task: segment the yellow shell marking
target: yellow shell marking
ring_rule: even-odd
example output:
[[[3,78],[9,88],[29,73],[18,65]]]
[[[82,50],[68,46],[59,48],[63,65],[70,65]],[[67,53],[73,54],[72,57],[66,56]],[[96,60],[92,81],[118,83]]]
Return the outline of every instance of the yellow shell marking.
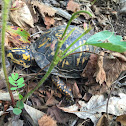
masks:
[[[28,55],[22,54],[23,58],[24,59],[30,61],[30,55],[26,56]]]
[[[62,63],[62,67],[63,69],[65,62],[65,58]]]
[[[42,47],[43,46],[50,40],[52,39],[48,38],[47,37],[46,41],[41,44],[40,44],[38,48]]]
[[[68,61],[66,61],[65,65],[66,63],[66,65],[70,65]]]
[[[82,63],[82,65],[85,61],[85,58],[83,56]]]

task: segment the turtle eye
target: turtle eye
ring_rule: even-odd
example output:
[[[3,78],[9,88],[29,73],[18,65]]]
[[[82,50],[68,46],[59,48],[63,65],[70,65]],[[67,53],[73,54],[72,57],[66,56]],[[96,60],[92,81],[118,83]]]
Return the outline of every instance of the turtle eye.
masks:
[[[22,56],[18,55],[13,56],[16,58],[14,59],[21,59],[21,57]]]

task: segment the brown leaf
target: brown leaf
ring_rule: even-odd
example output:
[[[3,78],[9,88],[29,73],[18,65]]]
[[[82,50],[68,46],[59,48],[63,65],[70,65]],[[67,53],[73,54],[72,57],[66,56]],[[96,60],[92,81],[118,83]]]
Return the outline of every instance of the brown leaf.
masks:
[[[81,99],[84,99],[86,102],[89,101],[92,96],[93,95],[89,93],[85,93],[84,97]]]
[[[17,25],[24,29],[26,29],[26,30],[30,28],[28,27],[34,27],[33,23],[34,25],[33,19],[28,7],[27,7],[26,3],[19,0],[20,1],[15,1],[12,8],[10,10],[10,14],[9,12],[10,18],[10,19],[12,22],[12,23]]]
[[[66,123],[69,119],[69,115],[61,111],[57,106],[53,106],[53,107],[48,108],[47,113],[49,115],[55,119],[58,123],[61,123],[66,125]]]
[[[122,116],[118,116],[116,119],[116,122],[120,122],[122,124],[120,125],[126,126],[126,115],[120,115]]]
[[[1,89],[6,87],[6,85],[3,79],[1,80],[0,81],[0,91]]]
[[[51,25],[54,25],[55,21],[53,17],[45,16],[45,18],[43,19],[45,19],[44,23],[45,23],[47,29],[49,29]]]
[[[88,78],[88,82],[86,82],[86,85],[90,85],[96,82],[95,81],[95,80],[93,76],[96,71],[97,63],[98,56],[94,54],[92,54],[91,53],[90,58],[87,64],[82,73],[82,77]]]
[[[49,91],[48,93],[46,90],[46,96],[47,94],[48,100],[47,99],[46,103],[47,106],[51,106],[56,104],[59,103],[54,97],[54,95],[53,97],[54,92],[55,91],[51,90],[51,95]]]
[[[80,8],[79,4],[71,0],[69,0],[68,4],[67,5],[67,10],[69,10],[73,12],[79,11],[80,9]]]
[[[104,58],[104,69],[106,73],[106,84],[110,87],[113,82],[118,78],[121,73],[122,72],[126,70],[126,62],[123,62],[123,61],[116,58],[114,59]]]
[[[35,6],[39,11],[43,17],[46,15],[50,16],[54,16],[56,11],[51,7],[42,3],[41,1],[41,3],[37,1],[33,1],[30,3],[34,6],[33,7]]]
[[[57,126],[56,121],[51,118],[50,116],[45,115],[40,119],[38,121],[39,126]]]
[[[105,115],[102,115],[100,119],[99,118],[98,122],[96,126],[108,126],[108,121]]]
[[[106,74],[103,67],[103,60],[104,52],[101,51],[100,53],[100,57],[99,55],[97,66],[98,64],[97,69],[97,70],[95,74],[93,75],[96,76],[96,82],[99,82],[100,86],[103,82],[106,82]]]
[[[74,98],[82,98],[81,94],[80,93],[79,89],[76,82],[74,82],[73,89],[73,94]]]

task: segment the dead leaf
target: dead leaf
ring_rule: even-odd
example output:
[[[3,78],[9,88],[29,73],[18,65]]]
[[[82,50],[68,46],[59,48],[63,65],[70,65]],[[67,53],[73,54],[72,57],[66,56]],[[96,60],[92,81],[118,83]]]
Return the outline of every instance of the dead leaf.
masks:
[[[84,99],[86,102],[89,101],[92,96],[93,95],[89,93],[85,93],[83,98],[81,99]]]
[[[38,119],[40,119],[45,113],[32,107],[25,104],[24,103],[24,107],[27,112],[31,117],[36,125],[37,123],[38,125]]]
[[[84,119],[90,118],[93,122],[95,126],[96,125],[98,121],[98,120],[101,116],[102,112],[106,112],[106,108],[108,100],[108,98],[107,98],[103,95],[94,95],[96,96],[92,96],[88,103],[87,103],[83,101],[78,101],[78,103],[79,103],[81,107],[80,108],[76,105],[71,106],[64,108],[65,107],[61,107],[59,108],[66,112],[71,113],[72,113],[78,116],[79,118]],[[120,115],[125,114],[126,108],[126,94],[122,93],[119,93],[118,96],[120,97],[112,97],[109,99],[108,108],[108,113],[111,114],[119,116]],[[77,110],[79,109],[80,111]]]
[[[47,24],[47,28],[51,28],[49,27],[55,23],[54,17],[53,19],[54,14],[55,16],[56,10],[49,6],[44,4],[41,2],[36,1],[32,1],[31,3],[34,10],[35,11],[34,7],[35,8],[37,8],[37,9],[41,15],[45,23],[46,26]]]
[[[120,125],[126,126],[126,114],[119,116],[116,118],[116,122],[120,122],[122,124]]]
[[[46,26],[47,29],[49,29],[52,24],[53,26],[55,22],[54,17],[50,17],[46,15],[44,19],[45,19],[44,22]]]
[[[2,79],[0,81],[0,91],[1,89],[6,87],[5,81]]]
[[[57,126],[56,121],[54,120],[49,116],[48,116],[45,114],[42,118],[38,120],[38,122],[39,126]]]
[[[76,12],[80,10],[80,8],[79,4],[71,0],[69,0],[69,1],[66,8],[68,9],[66,10],[69,10],[73,12]]]
[[[82,98],[81,94],[80,93],[79,89],[76,82],[74,82],[72,93],[73,92],[74,99],[75,98]]]
[[[96,126],[108,126],[108,124],[109,126],[108,121],[105,114],[103,115],[102,115],[100,119],[99,118],[98,122]]]
[[[54,92],[55,91],[51,90],[51,95],[50,93],[46,91],[46,96],[47,94],[48,100],[46,101],[46,105],[48,106],[57,105],[55,104],[59,103],[54,97],[54,95],[53,97]]]
[[[55,119],[58,123],[61,123],[67,125],[66,122],[68,122],[69,118],[69,115],[63,112],[62,113],[62,109],[61,111],[57,106],[53,106],[53,107],[48,108],[47,113],[47,115],[49,115]]]
[[[13,4],[11,9],[10,10],[10,14],[9,12],[10,19],[12,22],[12,23],[17,25],[24,29],[26,29],[26,30],[30,28],[31,26],[33,28],[34,27],[33,23],[34,25],[33,19],[28,7],[27,7],[26,3],[19,0],[16,0]]]
[[[97,69],[94,75],[95,77],[96,75],[96,83],[97,81],[100,85],[104,82],[106,82],[106,74],[103,67],[103,60],[104,52],[101,51],[99,55],[98,59],[97,63],[98,61],[97,66],[98,64]]]
[[[81,76],[87,78],[88,78],[88,82],[86,82],[86,85],[91,85],[95,83],[95,80],[93,76],[96,71],[97,63],[98,56],[94,54],[91,54],[88,62],[86,66],[83,71]]]

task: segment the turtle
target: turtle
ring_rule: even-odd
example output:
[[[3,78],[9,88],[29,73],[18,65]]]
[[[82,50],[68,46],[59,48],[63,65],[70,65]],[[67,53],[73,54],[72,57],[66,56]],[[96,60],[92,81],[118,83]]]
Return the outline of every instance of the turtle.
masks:
[[[47,71],[49,67],[50,66],[46,67],[49,63],[50,64],[53,59],[53,57],[55,53],[58,42],[58,41],[61,37],[65,29],[66,25],[59,25],[61,26],[54,27],[49,29],[44,32],[37,41],[33,43],[28,47],[24,48],[13,48],[9,50],[8,51],[7,57],[11,59],[14,63],[18,64],[26,68],[27,68],[35,64],[32,64],[33,60],[34,60],[41,69],[44,68],[44,71]],[[58,89],[59,89],[65,94],[72,99],[73,99],[73,96],[70,88],[66,87],[65,83],[62,80],[62,78],[79,78],[81,77],[81,73],[82,71],[85,67],[86,66],[90,56],[90,53],[83,51],[95,52],[95,48],[93,46],[89,45],[85,45],[83,46],[82,46],[73,52],[73,55],[70,55],[68,56],[58,63],[52,71],[51,73],[52,75],[52,80],[55,85],[57,85]],[[74,28],[75,29],[62,46],[60,50],[60,51],[64,51],[74,40],[76,40],[84,31],[85,30],[77,26],[71,25],[68,28],[66,35]],[[70,48],[67,53],[72,50],[81,45],[85,43],[86,41],[91,35],[92,34],[88,33],[85,35]],[[79,53],[76,52],[81,52]]]

